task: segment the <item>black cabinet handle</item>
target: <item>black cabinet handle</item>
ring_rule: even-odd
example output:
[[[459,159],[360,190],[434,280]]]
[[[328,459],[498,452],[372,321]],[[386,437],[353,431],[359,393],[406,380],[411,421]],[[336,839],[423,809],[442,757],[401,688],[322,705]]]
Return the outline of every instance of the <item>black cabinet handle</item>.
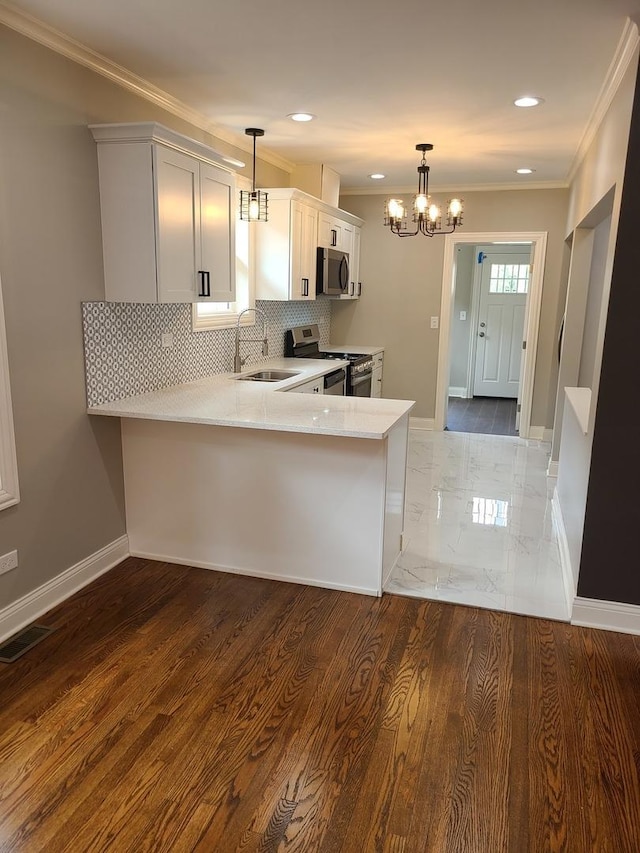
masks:
[[[309,294],[309,279],[307,278],[302,278],[302,296],[308,296]]]
[[[332,240],[331,244],[334,248],[337,244],[337,230],[335,229],[331,229]]]
[[[198,275],[200,283],[200,288],[197,296],[204,297],[211,297],[210,282],[210,272],[203,270],[198,270]]]
[[[358,289],[357,293],[358,297],[361,296],[362,290],[362,283],[360,282],[358,282]]]

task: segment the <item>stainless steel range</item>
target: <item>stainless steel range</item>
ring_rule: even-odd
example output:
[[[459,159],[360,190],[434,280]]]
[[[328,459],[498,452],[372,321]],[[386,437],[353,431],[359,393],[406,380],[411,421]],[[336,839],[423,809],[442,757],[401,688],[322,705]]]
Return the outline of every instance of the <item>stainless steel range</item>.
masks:
[[[298,357],[347,360],[349,364],[346,373],[346,394],[351,396],[370,397],[373,371],[373,358],[369,355],[357,354],[346,352],[328,352],[320,350],[319,346],[320,338],[318,324],[310,324],[306,326],[295,327],[285,332],[285,357]]]

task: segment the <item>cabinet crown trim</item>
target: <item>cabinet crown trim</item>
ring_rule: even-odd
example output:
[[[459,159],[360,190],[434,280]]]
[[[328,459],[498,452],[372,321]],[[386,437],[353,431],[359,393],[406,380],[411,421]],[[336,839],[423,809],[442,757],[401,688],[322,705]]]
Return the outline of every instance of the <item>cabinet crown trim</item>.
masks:
[[[268,192],[271,199],[284,199],[297,200],[305,203],[313,207],[320,212],[324,212],[330,215],[340,219],[355,226],[362,227],[365,221],[353,214],[324,202],[316,197],[296,188],[274,188],[268,187],[264,190]]]
[[[245,163],[216,150],[205,144],[172,130],[161,124],[154,122],[142,122],[140,123],[124,123],[94,124],[88,125],[95,140],[100,143],[152,142],[159,143],[178,151],[195,156],[199,159],[210,163],[231,173],[235,171],[232,167],[240,168],[244,167]]]

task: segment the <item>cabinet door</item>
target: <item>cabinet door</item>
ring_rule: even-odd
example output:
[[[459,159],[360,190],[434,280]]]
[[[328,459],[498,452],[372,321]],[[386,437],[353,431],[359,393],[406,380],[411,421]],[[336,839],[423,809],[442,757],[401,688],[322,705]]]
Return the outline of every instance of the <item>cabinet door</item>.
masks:
[[[308,382],[290,389],[289,393],[308,393],[323,394],[324,388],[324,380],[322,376],[321,378],[314,380]]]
[[[354,226],[343,221],[340,226],[339,236],[340,238],[338,246],[339,249],[347,253],[351,256],[353,249]]]
[[[380,367],[373,370],[372,377],[371,393],[371,397],[378,398],[382,398],[382,379],[383,369],[384,368]]]
[[[361,292],[361,283],[359,279],[360,259],[360,245],[361,229],[354,226],[352,238],[352,249],[350,253],[350,278],[349,293],[355,298],[359,297]]]
[[[231,175],[209,164],[201,163],[199,184],[200,200],[200,244],[201,248],[200,265],[198,269],[198,301],[229,302],[235,301],[235,264],[234,225],[235,209],[234,183]]]
[[[318,219],[318,246],[325,248],[339,248],[341,243],[341,225],[335,218],[325,213],[320,213]]]
[[[192,302],[197,300],[198,259],[200,255],[199,200],[199,164],[196,159],[156,144],[154,148],[154,157],[157,216],[157,289],[159,302]]]
[[[318,223],[317,211],[305,204],[294,201],[291,208],[291,265],[290,298],[294,300],[314,300],[316,295],[316,239]]]

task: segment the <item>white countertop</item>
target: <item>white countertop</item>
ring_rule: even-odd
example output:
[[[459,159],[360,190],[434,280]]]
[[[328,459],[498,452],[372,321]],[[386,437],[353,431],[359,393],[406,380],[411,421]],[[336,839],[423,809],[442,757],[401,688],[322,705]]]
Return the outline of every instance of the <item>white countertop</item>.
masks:
[[[347,362],[309,359],[279,358],[246,366],[241,374],[226,373],[87,408],[88,414],[119,417],[193,423],[376,439],[385,438],[399,419],[411,411],[414,401],[298,393],[279,393],[329,373]],[[238,380],[237,376],[263,369],[284,369],[298,371],[298,376],[277,382],[261,382]]]
[[[375,347],[344,344],[342,345],[330,345],[322,348],[326,352],[349,353],[367,355],[374,355],[384,351],[384,347]]]

